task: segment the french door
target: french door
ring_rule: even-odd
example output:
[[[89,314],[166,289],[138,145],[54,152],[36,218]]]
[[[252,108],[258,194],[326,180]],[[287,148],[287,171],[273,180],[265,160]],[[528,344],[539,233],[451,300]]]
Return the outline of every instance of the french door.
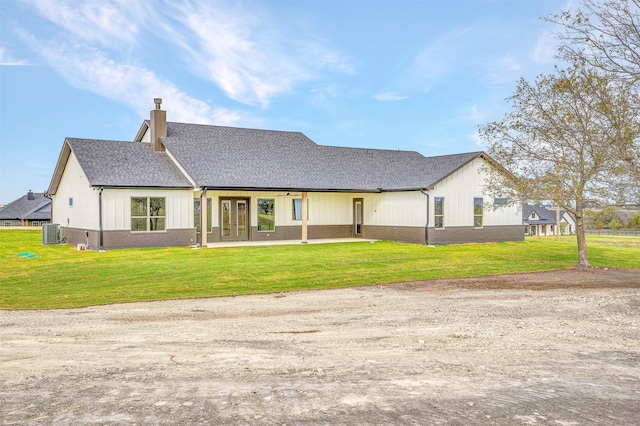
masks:
[[[249,203],[248,199],[229,198],[220,200],[220,206],[221,240],[226,241],[241,241],[248,240],[249,236],[249,217],[248,213]]]

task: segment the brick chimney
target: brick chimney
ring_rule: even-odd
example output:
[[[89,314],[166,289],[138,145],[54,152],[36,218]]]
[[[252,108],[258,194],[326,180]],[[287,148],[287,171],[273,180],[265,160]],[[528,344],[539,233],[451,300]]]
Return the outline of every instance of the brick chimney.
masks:
[[[157,152],[165,152],[165,148],[160,139],[167,136],[167,130],[166,111],[161,109],[162,98],[155,98],[154,101],[155,105],[155,109],[150,112],[150,141],[153,150]]]

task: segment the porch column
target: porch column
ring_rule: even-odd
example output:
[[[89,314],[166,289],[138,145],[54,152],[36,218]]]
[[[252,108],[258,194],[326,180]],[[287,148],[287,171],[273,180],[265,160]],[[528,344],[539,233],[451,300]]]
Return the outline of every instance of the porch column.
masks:
[[[202,189],[200,199],[200,206],[201,210],[200,215],[200,220],[201,242],[201,247],[206,247],[207,243],[207,231],[208,227],[207,218],[208,214],[207,209],[207,191],[206,187]]]
[[[302,226],[302,244],[306,244],[307,242],[307,192],[302,192]]]

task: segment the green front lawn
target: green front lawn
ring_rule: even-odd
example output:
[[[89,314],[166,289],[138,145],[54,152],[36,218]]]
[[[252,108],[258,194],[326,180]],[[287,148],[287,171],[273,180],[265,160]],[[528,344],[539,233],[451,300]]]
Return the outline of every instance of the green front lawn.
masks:
[[[112,250],[101,253],[90,251],[76,251],[75,247],[64,245],[41,245],[41,230],[0,230],[0,309],[63,308],[137,301],[204,297],[383,284],[410,281],[571,268],[577,261],[576,238],[563,237],[559,242],[552,238],[528,238],[525,242],[474,244],[431,247],[388,242],[366,242],[311,245],[271,246],[205,249],[194,250],[188,247]],[[588,240],[590,261],[594,266],[640,268],[640,237],[590,236]],[[37,254],[35,258],[19,257],[22,252]]]

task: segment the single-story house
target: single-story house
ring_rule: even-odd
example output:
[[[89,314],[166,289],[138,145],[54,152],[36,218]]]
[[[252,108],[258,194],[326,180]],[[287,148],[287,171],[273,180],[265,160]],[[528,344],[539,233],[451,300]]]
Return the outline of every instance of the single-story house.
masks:
[[[558,228],[557,223],[557,212],[555,208],[549,209],[543,206],[538,206],[526,205],[523,207],[522,218],[526,235],[549,236],[556,235],[559,231],[561,235],[572,235],[575,231],[575,221],[571,214],[565,210],[560,209],[559,213],[560,219]]]
[[[46,197],[44,193],[35,193],[29,190],[28,193],[8,204],[0,209],[0,226],[8,227],[9,226],[40,226],[51,221],[51,208],[52,200]]]
[[[523,240],[521,209],[502,199],[491,199],[483,194],[485,164],[495,164],[483,151],[426,158],[418,152],[338,147],[318,145],[300,132],[280,131],[168,122],[160,100],[155,98],[156,107],[151,112],[150,120],[145,120],[133,141],[115,141],[69,138],[65,139],[48,191],[53,200],[53,222],[59,224],[67,243],[74,245],[88,240],[91,248],[111,248],[190,245],[227,241],[256,240],[254,241],[361,237],[413,243],[430,244]]]

